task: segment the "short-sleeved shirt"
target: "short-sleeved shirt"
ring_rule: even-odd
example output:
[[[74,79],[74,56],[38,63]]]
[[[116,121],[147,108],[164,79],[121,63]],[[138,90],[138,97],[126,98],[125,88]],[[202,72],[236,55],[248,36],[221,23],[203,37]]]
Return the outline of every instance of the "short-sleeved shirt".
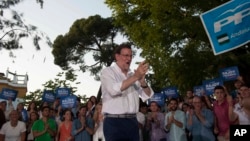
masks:
[[[187,141],[185,130],[186,123],[186,119],[185,114],[184,112],[180,110],[176,110],[174,114],[174,119],[175,119],[183,124],[183,127],[181,128],[175,124],[171,124],[171,126],[169,130],[168,137],[170,141]],[[172,114],[173,113],[169,112],[165,115],[165,122],[164,127],[166,127],[168,123],[168,119]]]
[[[20,121],[19,120],[16,127],[12,127],[10,123],[10,121],[9,121],[5,123],[2,127],[0,131],[0,134],[5,135],[5,141],[14,141],[21,140],[21,133],[25,132],[26,131],[26,127],[24,122]]]
[[[44,130],[45,128],[44,124],[45,126],[45,124],[42,119],[35,121],[34,125],[33,123],[32,130],[33,132],[36,131],[40,132]],[[53,137],[52,139],[51,135],[47,132],[42,135],[35,138],[35,141],[52,141]],[[56,131],[56,122],[52,119],[48,119],[47,123],[48,123],[50,128],[54,131]]]
[[[229,115],[228,110],[229,112],[229,106],[226,100],[225,100],[220,104],[219,105],[217,101],[216,101],[213,103],[214,107],[213,105],[213,110],[215,114],[216,120],[217,118],[217,125],[219,130],[219,134],[220,136],[224,136],[228,130],[230,125]]]

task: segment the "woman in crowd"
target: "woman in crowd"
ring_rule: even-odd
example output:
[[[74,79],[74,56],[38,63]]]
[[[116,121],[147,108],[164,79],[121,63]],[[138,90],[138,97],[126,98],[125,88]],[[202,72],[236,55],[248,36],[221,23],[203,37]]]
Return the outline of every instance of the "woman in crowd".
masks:
[[[38,120],[39,116],[37,112],[36,111],[32,111],[34,112],[31,112],[29,116],[29,120],[27,124],[27,141],[33,141],[34,139],[32,130],[31,130],[33,125],[36,120]]]
[[[98,141],[100,140],[105,141],[105,140],[103,132],[103,121],[104,117],[102,113],[101,114],[102,107],[102,103],[98,103],[96,106],[95,111],[93,116],[94,124],[95,122],[94,130],[93,141]]]
[[[165,117],[163,113],[161,111],[160,113],[160,108],[158,104],[156,103],[158,102],[152,101],[150,104],[150,108],[151,112],[148,116],[147,119],[146,128],[151,131],[150,132],[151,141],[165,141],[166,139],[166,134],[164,130],[164,121]]]
[[[63,122],[60,123],[58,129],[56,141],[71,141],[73,140],[73,136],[71,136],[72,124],[72,119],[73,115],[71,111],[71,110],[68,109],[64,111],[63,118]]]
[[[88,100],[86,106],[87,104],[87,110],[88,108],[87,115],[87,116],[91,116],[89,117],[93,118],[94,110],[92,110],[94,105],[94,102],[90,100]]]
[[[28,117],[28,113],[26,109],[24,108],[24,104],[22,103],[18,103],[16,111],[17,110],[19,112],[20,118],[19,119],[26,123],[27,123],[29,118]]]
[[[2,127],[0,131],[0,140],[3,141],[25,141],[26,133],[26,127],[24,122],[20,121],[18,121],[19,115],[18,111],[14,110],[10,112],[9,118],[10,116],[10,121],[6,122]]]
[[[33,101],[31,101],[28,106],[27,110],[28,114],[29,117],[32,112],[37,112],[38,114],[38,111],[36,103]]]

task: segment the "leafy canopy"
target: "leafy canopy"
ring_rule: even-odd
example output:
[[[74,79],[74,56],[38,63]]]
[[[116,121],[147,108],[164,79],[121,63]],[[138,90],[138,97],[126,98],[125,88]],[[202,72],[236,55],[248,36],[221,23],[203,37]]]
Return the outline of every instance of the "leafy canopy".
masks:
[[[204,12],[222,4],[229,0],[212,0],[208,1],[194,0],[152,0],[106,0],[105,3],[112,9],[112,16],[116,25],[122,27],[125,35],[127,35],[129,39],[142,49],[141,55],[146,58],[152,67],[154,74],[150,78],[155,91],[160,91],[162,88],[173,85],[178,87],[182,92],[192,88],[197,85],[201,85],[202,80],[218,77],[218,70],[221,68],[237,65],[239,68],[241,73],[246,79],[249,78],[250,60],[249,51],[250,51],[248,46],[244,46],[238,49],[216,56],[213,55],[212,49],[207,36],[201,22],[199,15]]]
[[[53,44],[53,50],[52,52],[55,58],[54,61],[55,64],[60,66],[64,70],[74,69],[78,69],[84,72],[89,70],[93,76],[94,75],[96,80],[100,80],[98,75],[103,66],[110,66],[114,59],[112,55],[113,51],[117,45],[114,43],[114,39],[116,36],[119,29],[112,24],[112,18],[103,18],[99,15],[94,15],[96,16],[91,16],[86,19],[84,18],[75,21],[70,28],[69,32],[64,35],[58,35]],[[91,62],[91,56],[94,61]],[[74,68],[77,66],[78,68]]]

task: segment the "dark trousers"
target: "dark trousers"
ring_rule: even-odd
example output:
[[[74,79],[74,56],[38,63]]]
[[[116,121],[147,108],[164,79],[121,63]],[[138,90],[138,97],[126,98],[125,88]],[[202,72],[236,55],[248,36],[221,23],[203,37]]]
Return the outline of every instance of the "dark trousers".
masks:
[[[106,117],[104,120],[103,130],[105,138],[106,141],[139,141],[139,129],[138,122],[136,118],[114,118]]]

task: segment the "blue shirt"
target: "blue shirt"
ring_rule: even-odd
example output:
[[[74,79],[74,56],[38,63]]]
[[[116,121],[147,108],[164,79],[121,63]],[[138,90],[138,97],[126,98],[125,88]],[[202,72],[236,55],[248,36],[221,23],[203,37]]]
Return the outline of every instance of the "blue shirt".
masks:
[[[174,114],[174,119],[182,123],[183,124],[182,128],[181,128],[174,124],[171,124],[171,126],[169,130],[168,137],[169,141],[187,141],[185,130],[186,120],[185,114],[184,112],[180,110],[176,110]],[[168,123],[168,119],[172,114],[172,112],[168,112],[165,116],[165,128]]]
[[[91,136],[87,131],[86,129],[83,130],[77,134],[77,130],[81,128],[82,126],[82,125],[79,119],[75,119],[73,122],[71,134],[74,136],[74,140],[77,141],[91,141]],[[94,129],[93,128],[93,120],[89,117],[86,118],[86,123],[87,127]]]
[[[201,114],[202,112],[202,115],[205,119],[206,120],[204,124],[201,122],[195,114],[193,114],[192,119],[192,125],[188,125],[187,123],[187,128],[192,134],[192,141],[215,141],[215,137],[213,133],[214,116],[211,110],[207,109],[202,109]],[[187,120],[189,115],[187,112]]]

